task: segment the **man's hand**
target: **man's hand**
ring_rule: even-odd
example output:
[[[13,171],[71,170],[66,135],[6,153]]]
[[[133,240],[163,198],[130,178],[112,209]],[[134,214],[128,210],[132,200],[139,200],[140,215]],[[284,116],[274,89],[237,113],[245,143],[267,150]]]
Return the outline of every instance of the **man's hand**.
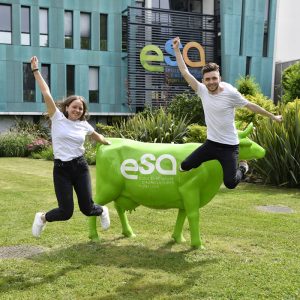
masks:
[[[172,43],[173,47],[174,50],[179,49],[180,42],[180,38],[178,37],[176,37],[174,38]]]
[[[283,121],[283,119],[282,115],[276,115],[275,117],[275,114],[272,118],[272,120],[273,120],[279,123]]]

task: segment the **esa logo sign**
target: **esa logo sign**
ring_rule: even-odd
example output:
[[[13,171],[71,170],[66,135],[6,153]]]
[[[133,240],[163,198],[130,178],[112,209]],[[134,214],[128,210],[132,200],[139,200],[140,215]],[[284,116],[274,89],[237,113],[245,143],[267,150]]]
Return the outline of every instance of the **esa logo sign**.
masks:
[[[165,62],[169,66],[178,66],[175,58],[175,54],[174,50],[172,46],[172,38],[165,43],[165,50],[170,56],[164,56],[162,50],[158,46],[152,45],[148,45],[144,47],[141,51],[140,56],[140,61],[142,66],[147,70],[153,72],[164,72],[164,67],[160,65],[152,65],[151,62]],[[183,58],[186,64],[190,67],[201,67],[205,65],[205,53],[203,47],[199,43],[195,42],[188,42],[184,47],[180,42],[179,48],[182,49],[183,47],[182,55],[183,53]],[[197,49],[199,52],[200,61],[191,61],[188,56],[188,51],[193,48]],[[171,58],[173,55],[173,61]]]
[[[159,174],[165,175],[176,175],[176,165],[177,167],[176,159],[172,155],[168,154],[162,154],[156,159],[153,154],[145,154],[141,156],[140,162],[140,166],[135,159],[127,159],[122,162],[120,169],[121,173],[125,178],[133,180],[138,180],[138,174],[148,175],[153,173],[156,169]],[[163,169],[161,164],[163,160],[167,160],[171,163],[171,168]],[[128,174],[129,171],[132,174]]]

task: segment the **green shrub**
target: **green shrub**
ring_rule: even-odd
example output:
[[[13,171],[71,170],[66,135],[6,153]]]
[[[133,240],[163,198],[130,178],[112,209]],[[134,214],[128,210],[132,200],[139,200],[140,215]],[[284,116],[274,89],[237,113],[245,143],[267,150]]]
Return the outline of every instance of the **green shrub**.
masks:
[[[249,95],[254,96],[261,93],[261,89],[258,83],[256,82],[254,77],[247,76],[243,77],[241,76],[236,82],[237,90],[242,94],[246,96]]]
[[[284,90],[284,94],[282,99],[284,104],[293,101],[298,98],[300,98],[300,62],[299,62],[290,66],[283,71],[282,78],[282,85]]]
[[[28,134],[30,135],[48,140],[50,140],[50,128],[41,122],[35,123],[28,121],[26,121],[16,118],[15,123],[10,129],[10,132],[15,132],[21,134]]]
[[[202,143],[206,140],[207,136],[207,128],[204,126],[203,126],[196,124],[192,124],[188,126],[187,136],[184,138],[184,142],[187,143]]]
[[[28,156],[29,152],[27,146],[29,144],[35,139],[35,137],[31,135],[27,134],[22,134],[14,132],[10,132],[0,135],[0,157],[23,157]]]
[[[44,149],[38,152],[35,152],[31,153],[31,157],[35,159],[42,159],[52,161],[54,159],[53,150],[52,146],[49,146]]]
[[[27,145],[27,149],[29,153],[29,154],[34,153],[40,152],[50,146],[50,142],[45,139],[41,138],[36,138],[38,139],[34,139],[31,143]]]
[[[268,119],[264,120],[257,124],[257,129],[254,134],[253,139],[259,144],[266,149],[267,152],[265,158],[253,162],[252,164],[257,172],[263,178],[265,182],[280,186],[293,187],[300,188],[300,153],[299,149],[300,145],[300,100],[298,100],[285,106],[282,112],[283,118],[283,123],[275,123]]]
[[[84,145],[85,149],[85,153],[84,155],[86,160],[89,165],[95,165],[96,163],[96,149],[97,143],[95,141],[88,139],[87,138]]]
[[[251,122],[256,126],[262,119],[265,119],[265,117],[255,113],[246,108],[240,108],[236,110],[235,118],[237,122],[241,124],[242,128],[243,127]],[[278,114],[279,108],[274,105],[273,101],[268,98],[262,94],[256,94],[255,96],[249,95],[247,95],[247,99],[251,102],[256,104],[260,106],[270,112],[274,114]]]
[[[118,136],[131,139],[145,142],[162,143],[182,143],[187,130],[187,125],[184,117],[183,117],[176,121],[172,115],[172,114],[165,112],[162,107],[154,112],[150,112],[148,115],[144,116],[143,114],[139,113],[134,116],[126,121],[125,119],[119,124],[115,126]]]
[[[118,133],[117,133],[115,128],[114,126],[106,125],[105,125],[101,123],[97,123],[96,126],[96,131],[106,137],[118,137]]]
[[[183,118],[185,118],[187,123],[190,124],[196,123],[200,125],[205,125],[204,114],[201,100],[200,99],[197,95],[193,94],[183,93],[184,94],[179,94],[174,97],[167,108],[167,112],[172,114],[173,115],[175,120],[178,121],[182,119]]]

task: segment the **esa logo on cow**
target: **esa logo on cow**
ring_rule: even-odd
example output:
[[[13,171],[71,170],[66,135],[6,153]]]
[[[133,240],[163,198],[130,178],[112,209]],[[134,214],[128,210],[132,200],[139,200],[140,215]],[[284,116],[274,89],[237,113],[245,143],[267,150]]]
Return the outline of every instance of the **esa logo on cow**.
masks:
[[[133,180],[138,180],[138,174],[148,175],[153,173],[156,169],[159,174],[165,175],[176,175],[176,168],[177,164],[176,160],[173,155],[167,154],[162,154],[156,159],[153,154],[143,154],[140,159],[140,166],[135,159],[127,159],[122,162],[120,169],[121,173],[125,178]],[[171,163],[171,168],[165,169],[162,166],[162,161],[167,160]],[[130,172],[130,174],[127,173]]]

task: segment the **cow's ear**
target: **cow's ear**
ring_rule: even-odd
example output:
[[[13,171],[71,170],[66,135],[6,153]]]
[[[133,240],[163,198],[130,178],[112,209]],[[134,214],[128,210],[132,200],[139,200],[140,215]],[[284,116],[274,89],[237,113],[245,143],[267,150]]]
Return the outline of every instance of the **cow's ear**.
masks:
[[[239,138],[241,139],[245,138],[252,132],[253,128],[253,123],[251,123],[253,122],[249,123],[245,130],[238,133]]]

